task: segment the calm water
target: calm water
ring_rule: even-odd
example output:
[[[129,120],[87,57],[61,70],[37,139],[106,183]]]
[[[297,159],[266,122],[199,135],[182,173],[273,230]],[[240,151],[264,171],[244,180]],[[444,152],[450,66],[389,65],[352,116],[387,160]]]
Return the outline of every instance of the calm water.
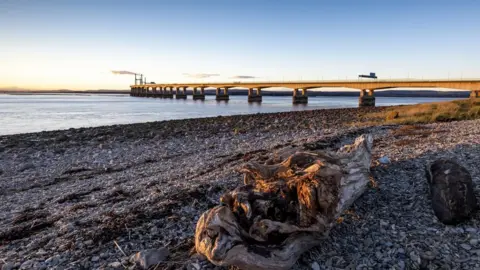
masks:
[[[358,97],[309,97],[309,105],[292,105],[290,96],[278,97],[264,96],[261,104],[248,104],[246,96],[230,96],[231,100],[227,103],[214,101],[215,96],[207,96],[205,101],[193,101],[190,95],[188,100],[142,98],[123,95],[91,95],[60,94],[56,95],[0,95],[0,135],[23,133],[83,127],[143,122],[174,119],[194,118],[223,115],[246,114],[303,110],[321,108],[358,107]],[[376,102],[378,106],[387,105],[410,104],[446,100],[451,100],[451,98],[395,98],[377,97]]]

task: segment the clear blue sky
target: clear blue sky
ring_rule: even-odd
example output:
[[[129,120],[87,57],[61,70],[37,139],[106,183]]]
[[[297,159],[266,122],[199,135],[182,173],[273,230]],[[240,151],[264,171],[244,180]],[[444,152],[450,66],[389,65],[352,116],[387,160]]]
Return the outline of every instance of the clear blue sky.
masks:
[[[217,0],[167,0],[161,1],[85,0],[0,0],[0,86],[12,86],[43,89],[51,88],[94,89],[100,88],[125,89],[133,82],[133,77],[125,75],[113,75],[110,70],[126,70],[145,74],[149,81],[164,82],[197,81],[227,81],[238,75],[256,76],[256,80],[334,79],[356,78],[359,73],[376,72],[380,78],[404,78],[408,76],[416,78],[480,77],[480,1],[445,0],[431,1],[362,0],[349,1]],[[220,74],[207,78],[197,78],[184,74]]]

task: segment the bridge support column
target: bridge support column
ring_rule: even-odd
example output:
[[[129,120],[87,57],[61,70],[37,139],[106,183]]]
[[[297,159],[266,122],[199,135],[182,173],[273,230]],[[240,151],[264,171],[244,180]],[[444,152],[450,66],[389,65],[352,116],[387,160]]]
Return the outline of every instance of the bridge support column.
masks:
[[[183,91],[181,87],[178,87],[176,91],[175,97],[177,98],[175,99],[187,99],[186,90],[187,87],[183,87]]]
[[[470,98],[480,98],[480,90],[472,90],[470,93]]]
[[[375,102],[374,89],[369,89],[367,95],[367,91],[366,89],[362,89],[360,93],[359,102],[359,107],[373,107],[375,106]]]
[[[308,102],[308,100],[307,89],[302,89],[301,96],[299,93],[299,89],[294,89],[293,94],[293,99],[292,97],[293,104],[307,104]]]
[[[204,86],[200,88],[200,93],[197,92],[197,88],[195,87],[193,87],[193,100],[205,100]]]
[[[173,97],[173,87],[165,87],[165,90],[163,94],[163,98],[168,98],[172,99]]]
[[[254,94],[253,88],[249,88],[248,91],[248,102],[262,102],[261,88],[257,88],[256,94]]]
[[[154,97],[157,98],[161,98],[162,94],[161,96],[161,88],[157,87],[155,87],[154,90]]]
[[[225,87],[222,95],[220,92],[220,88],[217,88],[216,93],[216,100],[219,101],[227,101],[229,100],[228,87]]]

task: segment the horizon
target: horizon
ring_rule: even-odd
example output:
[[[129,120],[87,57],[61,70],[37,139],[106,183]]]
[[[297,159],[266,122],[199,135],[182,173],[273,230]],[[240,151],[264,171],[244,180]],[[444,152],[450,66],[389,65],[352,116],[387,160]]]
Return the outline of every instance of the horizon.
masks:
[[[200,3],[191,0],[169,1],[141,1],[134,3],[127,1],[87,1],[72,0],[67,3],[57,0],[51,0],[41,3],[25,0],[0,3],[0,24],[11,26],[0,31],[6,42],[0,43],[0,56],[8,65],[0,65],[0,88],[15,87],[35,90],[62,89],[80,90],[89,89],[111,89],[128,90],[134,79],[132,75],[116,75],[111,71],[124,71],[142,73],[151,81],[166,83],[203,81],[254,80],[311,80],[354,79],[360,74],[375,72],[381,79],[400,78],[479,78],[480,68],[477,64],[480,60],[480,36],[472,35],[480,26],[480,19],[476,13],[480,4],[472,1],[449,2],[445,1],[392,1],[388,3],[368,0],[360,2],[342,0],[334,3],[325,1],[228,1],[211,0]]]

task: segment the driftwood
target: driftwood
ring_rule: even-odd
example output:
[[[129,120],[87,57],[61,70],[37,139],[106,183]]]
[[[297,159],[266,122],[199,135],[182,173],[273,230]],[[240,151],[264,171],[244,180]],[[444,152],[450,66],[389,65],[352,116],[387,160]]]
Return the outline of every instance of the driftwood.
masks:
[[[203,213],[197,224],[195,236],[195,248],[198,253],[205,256],[212,263],[219,266],[235,265],[243,269],[289,269],[303,252],[318,244],[327,234],[338,218],[365,190],[369,181],[369,172],[373,139],[371,135],[361,135],[354,144],[342,147],[338,152],[289,150],[281,153],[262,164],[253,161],[245,164],[242,169],[245,185],[223,195],[221,199],[222,204]]]
[[[436,216],[443,224],[454,225],[466,220],[477,210],[477,201],[474,192],[472,178],[468,170],[452,160],[440,159],[427,166],[426,170],[426,174],[431,196],[432,203],[432,207]]]

